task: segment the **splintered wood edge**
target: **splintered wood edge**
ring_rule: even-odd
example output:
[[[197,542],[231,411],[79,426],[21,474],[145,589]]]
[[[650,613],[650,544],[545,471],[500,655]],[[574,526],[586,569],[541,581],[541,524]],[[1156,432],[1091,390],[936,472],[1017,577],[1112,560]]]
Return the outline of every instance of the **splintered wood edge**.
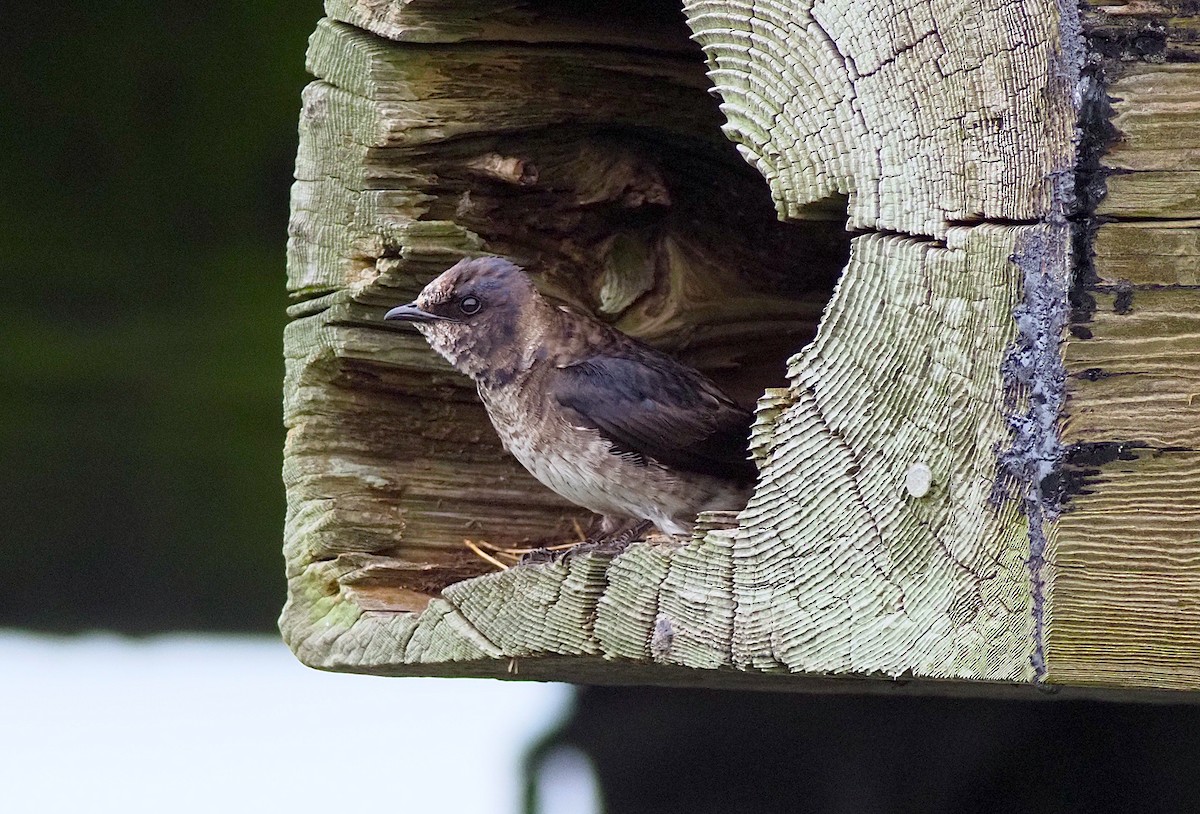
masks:
[[[683,19],[671,15],[653,14],[648,15],[606,13],[602,5],[589,14],[576,3],[565,11],[541,3],[517,2],[467,4],[443,2],[439,0],[404,0],[400,2],[379,2],[375,0],[325,0],[325,11],[328,16],[395,41],[420,43],[491,42],[546,43],[576,43],[603,46],[663,50],[663,41],[686,31]]]

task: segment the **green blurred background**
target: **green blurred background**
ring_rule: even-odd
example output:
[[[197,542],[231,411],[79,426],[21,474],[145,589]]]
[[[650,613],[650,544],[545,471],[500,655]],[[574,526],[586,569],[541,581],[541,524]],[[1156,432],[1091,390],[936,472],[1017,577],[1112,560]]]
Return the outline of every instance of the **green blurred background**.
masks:
[[[0,625],[61,629],[110,628],[136,632],[169,629],[271,630],[285,596],[279,542],[283,515],[280,335],[284,322],[284,245],[306,38],[321,15],[321,2],[141,3],[49,4],[10,20],[0,63],[6,88],[0,96],[0,368],[0,495],[4,554],[0,559]]]

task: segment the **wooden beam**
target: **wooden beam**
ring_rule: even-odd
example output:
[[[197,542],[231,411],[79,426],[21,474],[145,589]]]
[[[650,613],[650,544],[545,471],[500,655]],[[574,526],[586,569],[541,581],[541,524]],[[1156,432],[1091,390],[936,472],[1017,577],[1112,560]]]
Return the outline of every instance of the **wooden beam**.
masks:
[[[1193,619],[1200,532],[1197,429],[1196,229],[1188,135],[1200,114],[1189,67],[1172,62],[1168,37],[1151,65],[1121,51],[1138,17],[1051,1],[919,4],[890,0],[823,2],[692,0],[683,6],[700,55],[663,6],[642,6],[636,24],[618,14],[531,11],[519,4],[331,1],[310,46],[309,67],[318,78],[305,94],[289,250],[289,285],[297,299],[287,337],[288,603],[280,627],[302,661],[317,667],[398,675],[447,674],[810,689],[825,675],[912,682],[919,691],[1004,693],[1003,686],[1077,686],[1085,692],[1197,688],[1200,678],[1200,619]],[[465,539],[510,547],[570,539],[583,516],[525,475],[501,450],[469,386],[411,336],[384,328],[377,317],[461,255],[503,253],[531,267],[543,290],[699,364],[759,410],[751,445],[762,474],[753,500],[738,517],[704,517],[688,545],[635,544],[616,558],[591,554],[497,571],[462,544]]]

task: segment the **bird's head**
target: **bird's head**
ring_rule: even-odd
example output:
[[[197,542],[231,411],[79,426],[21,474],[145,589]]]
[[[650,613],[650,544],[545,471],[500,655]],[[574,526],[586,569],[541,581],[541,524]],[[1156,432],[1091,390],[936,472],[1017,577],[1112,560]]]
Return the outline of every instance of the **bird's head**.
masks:
[[[547,307],[525,272],[512,263],[497,256],[462,260],[430,282],[413,302],[390,309],[384,316],[385,320],[410,322],[416,326],[435,350],[459,370],[477,379],[511,371],[525,356],[542,309]]]

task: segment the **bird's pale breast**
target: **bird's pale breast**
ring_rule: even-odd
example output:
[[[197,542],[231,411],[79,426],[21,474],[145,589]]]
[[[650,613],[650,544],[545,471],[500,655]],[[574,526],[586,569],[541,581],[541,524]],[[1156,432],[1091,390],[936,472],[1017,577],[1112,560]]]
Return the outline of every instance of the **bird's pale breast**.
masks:
[[[480,389],[480,394],[494,426],[506,449],[540,482],[563,497],[601,515],[649,520],[669,534],[688,534],[697,513],[707,509],[740,509],[748,497],[746,491],[711,476],[670,470],[654,462],[614,453],[611,444],[594,429],[569,425],[561,412],[545,401],[545,390],[525,382],[498,390]]]

